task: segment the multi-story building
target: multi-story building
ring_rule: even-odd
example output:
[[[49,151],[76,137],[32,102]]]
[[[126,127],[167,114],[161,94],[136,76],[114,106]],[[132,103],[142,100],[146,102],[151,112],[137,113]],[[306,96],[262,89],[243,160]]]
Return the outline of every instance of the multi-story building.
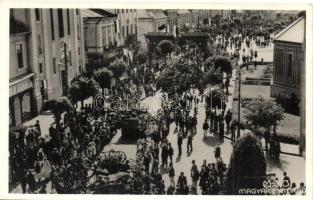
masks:
[[[10,24],[11,28],[10,35],[10,117],[12,125],[19,124],[38,113],[41,109],[44,101],[50,99],[54,99],[67,94],[68,86],[71,80],[85,68],[83,38],[82,16],[79,9],[11,9],[10,14]]]
[[[138,11],[137,9],[138,17],[138,41],[139,41],[142,48],[147,48],[147,44],[145,34],[149,32],[157,32],[164,31],[168,32],[169,31],[168,18],[164,13],[163,11],[159,9],[149,10],[143,9],[139,9]]]
[[[117,14],[118,22],[118,46],[124,46],[126,41],[131,37],[134,37],[137,41],[138,23],[137,10],[135,9],[115,9],[111,11]]]
[[[108,61],[116,55],[116,49],[118,41],[117,23],[117,15],[107,10],[99,9],[83,9],[82,12],[84,24],[85,51],[86,53],[86,68],[88,67],[89,70],[93,71],[94,68],[100,67],[105,65],[105,61]]]

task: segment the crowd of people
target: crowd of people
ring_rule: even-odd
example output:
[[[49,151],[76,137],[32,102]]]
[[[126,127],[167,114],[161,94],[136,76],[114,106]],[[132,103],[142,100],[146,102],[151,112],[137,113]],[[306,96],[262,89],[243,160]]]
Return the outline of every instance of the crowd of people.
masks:
[[[79,111],[72,109],[67,111],[62,118],[64,120],[51,125],[49,129],[49,136],[45,138],[41,136],[40,124],[38,120],[33,128],[28,128],[27,136],[23,131],[19,133],[15,133],[10,136],[10,170],[12,178],[12,183],[21,183],[23,193],[34,193],[39,191],[39,193],[46,193],[47,182],[51,181],[52,187],[52,191],[59,193],[79,193],[85,190],[84,186],[88,179],[88,172],[97,155],[101,152],[104,146],[109,143],[112,137],[116,134],[115,122],[111,117],[103,118],[94,118],[89,106]]]
[[[105,163],[101,161],[100,155],[105,145],[109,143],[117,132],[123,112],[111,116],[107,111],[100,111],[89,105],[79,110],[73,108],[66,111],[60,120],[56,120],[54,124],[50,126],[48,139],[42,136],[39,120],[33,127],[29,127],[27,132],[16,132],[10,136],[10,170],[13,184],[21,183],[23,193],[47,193],[47,183],[51,181],[51,193],[86,193],[89,180],[100,172],[107,173],[116,173],[122,171],[130,174],[132,185],[128,192],[134,194],[224,194],[227,168],[221,157],[221,149],[217,147],[214,154],[217,162],[209,163],[204,159],[199,169],[194,159],[190,168],[190,180],[189,184],[185,172],[176,172],[173,157],[175,153],[180,157],[183,150],[183,139],[187,140],[186,152],[190,155],[193,150],[193,141],[195,135],[203,132],[203,138],[207,139],[210,133],[222,140],[226,134],[230,134],[230,138],[233,142],[240,136],[235,134],[239,126],[232,118],[231,110],[227,109],[226,102],[230,77],[227,76],[222,85],[226,96],[217,101],[213,94],[202,92],[207,88],[197,88],[191,85],[189,89],[171,99],[165,94],[162,97],[162,106],[155,116],[145,115],[137,118],[139,122],[139,138],[137,142],[137,148],[135,165],[131,168],[127,162],[121,166],[115,165],[107,172],[103,169],[108,169]],[[123,81],[119,81],[109,89],[108,93],[123,95],[135,93],[147,97],[156,93],[156,77],[166,70],[167,62],[163,62],[154,69],[149,67],[145,64],[133,67],[132,71],[128,70],[128,76]],[[251,34],[253,27],[243,27],[234,34],[212,34],[213,40],[217,45],[217,53],[221,54],[228,48],[236,50],[230,55],[239,59],[239,51],[244,42],[249,49],[243,49],[242,62],[256,61],[258,54],[257,50],[252,50],[252,42],[261,47],[269,46],[271,40],[269,35],[261,36]],[[265,133],[266,149],[270,143],[269,153],[274,159],[279,159],[280,148],[276,133],[269,133]],[[204,59],[192,58],[196,49],[192,49],[178,54],[178,62],[193,62],[201,68],[201,63]],[[198,121],[197,119],[200,103],[205,104],[205,119],[202,125],[202,130],[197,130]],[[177,134],[178,152],[174,152],[173,144],[168,141],[169,134]],[[290,194],[294,193],[296,185],[287,180],[286,175],[283,181],[287,181]],[[169,186],[165,186],[164,173],[168,174],[169,180]],[[170,124],[175,124],[173,133],[170,133]],[[299,191],[306,187],[301,182]],[[131,91],[132,85],[136,85],[135,91]],[[178,106],[178,108],[173,109],[173,105]]]

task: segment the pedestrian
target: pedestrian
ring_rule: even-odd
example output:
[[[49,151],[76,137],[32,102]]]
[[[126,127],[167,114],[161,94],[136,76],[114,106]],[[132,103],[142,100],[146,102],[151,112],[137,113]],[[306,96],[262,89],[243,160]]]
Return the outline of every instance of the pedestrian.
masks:
[[[195,165],[195,160],[192,160],[191,175],[192,181],[192,185],[196,190],[197,188],[197,182],[199,179],[200,174],[198,170],[196,163]]]
[[[191,134],[192,133],[189,133],[187,139],[187,153],[192,152],[193,151],[192,142],[193,138]]]
[[[184,176],[184,172],[181,172],[177,182],[177,187],[181,194],[185,192],[184,191],[187,186],[187,179],[185,175]]]
[[[35,179],[34,175],[31,170],[28,170],[27,172],[26,181],[29,187],[29,189],[30,193],[34,193],[35,189]]]
[[[217,146],[215,149],[215,156],[217,163],[218,161],[221,156],[221,150],[220,146]]]
[[[36,120],[36,122],[35,127],[37,132],[41,134],[41,129],[39,120]]]
[[[174,178],[175,176],[175,172],[172,162],[170,164],[169,172],[170,186],[175,187],[175,182]]]
[[[180,133],[182,132],[178,133],[178,137],[177,144],[178,144],[179,156],[182,154],[182,146],[181,148],[183,139],[182,134],[183,133]]]
[[[226,127],[226,128],[228,132],[230,128],[230,124],[232,117],[232,113],[229,108],[228,110],[225,117]]]
[[[234,143],[235,139],[235,129],[236,131],[235,127],[235,123],[234,120],[231,124],[230,128],[231,134],[231,141],[233,141]]]
[[[173,158],[174,151],[171,145],[171,143],[169,143],[168,146],[168,155],[170,159],[170,162],[173,163],[172,160],[172,156]]]
[[[162,156],[162,167],[163,167],[167,168],[167,164],[168,152],[168,148],[166,143],[164,143],[162,147],[161,158]]]
[[[203,138],[207,138],[208,134],[209,125],[207,120],[206,119],[203,125],[203,129],[204,133]]]

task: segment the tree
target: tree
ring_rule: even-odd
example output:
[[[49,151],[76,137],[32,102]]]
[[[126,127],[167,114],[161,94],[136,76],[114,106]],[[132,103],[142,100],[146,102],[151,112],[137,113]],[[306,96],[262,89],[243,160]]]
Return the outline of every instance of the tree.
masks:
[[[81,101],[81,104],[83,108],[84,103],[83,105],[84,100],[90,97],[94,97],[98,92],[98,88],[99,86],[96,81],[92,78],[88,78],[80,75],[80,76],[74,78],[71,82],[70,93],[69,93],[71,101],[74,102]]]
[[[117,59],[113,61],[109,66],[109,71],[110,69],[113,73],[114,79],[115,77],[118,81],[120,78],[126,70],[127,66],[127,64],[122,60],[124,59]]]
[[[231,60],[224,56],[217,56],[216,58],[215,56],[214,64],[216,68],[220,67],[222,72],[224,72],[228,74],[230,74],[232,71],[232,66],[230,61]]]
[[[274,101],[264,99],[263,97],[259,96],[259,97],[249,102],[244,105],[245,109],[244,112],[246,120],[251,123],[254,127],[255,131],[258,127],[268,128],[272,126],[273,126],[274,130],[279,123],[279,122],[285,118],[284,111],[282,107],[274,102]]]
[[[171,41],[167,40],[163,40],[159,42],[158,47],[160,48],[161,52],[162,55],[165,56],[170,53],[173,52],[175,48],[174,45]]]
[[[94,78],[95,80],[99,85],[102,90],[102,94],[104,94],[104,88],[110,88],[111,86],[111,80],[113,76],[113,72],[112,71],[105,68],[100,68],[102,69],[98,69],[94,74]]]
[[[58,123],[61,119],[61,114],[66,111],[69,111],[72,107],[72,105],[67,97],[61,97],[57,99],[54,99],[46,101],[43,107],[43,110],[46,111],[48,110],[52,112],[55,118],[55,121]]]
[[[223,74],[220,72],[221,71],[212,67],[209,70],[203,73],[203,82],[201,82],[205,85],[204,86],[208,84],[213,85],[218,85],[222,83],[223,81]]]
[[[251,134],[247,134],[238,140],[234,146],[230,161],[229,168],[227,173],[226,188],[226,194],[240,194],[239,191],[241,189],[258,189],[263,188],[263,181],[265,180],[266,172],[266,164],[264,155],[261,143],[257,140],[255,136]]]

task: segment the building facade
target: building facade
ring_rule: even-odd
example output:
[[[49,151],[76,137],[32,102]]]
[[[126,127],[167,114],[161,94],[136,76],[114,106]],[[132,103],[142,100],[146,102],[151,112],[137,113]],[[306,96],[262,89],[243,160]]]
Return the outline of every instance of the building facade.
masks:
[[[153,10],[139,9],[138,11],[137,9],[138,15],[138,41],[139,41],[142,48],[147,49],[147,43],[145,35],[150,32],[169,32],[170,30],[169,31],[168,17],[166,16],[162,10],[158,9]]]
[[[125,45],[127,40],[131,37],[134,37],[137,41],[138,23],[137,10],[135,9],[115,9],[111,11],[117,14],[118,22],[118,31],[117,29],[118,35],[117,33],[118,41],[118,46],[123,46]]]
[[[273,83],[271,86],[271,97],[280,97],[288,99],[294,98],[298,99],[300,98],[301,72],[303,68],[304,60],[303,41],[304,43],[304,19],[300,18],[278,34],[274,40],[274,58]]]
[[[274,42],[274,58],[273,81],[270,92],[272,97],[279,97],[289,101],[290,102],[299,102],[300,113],[300,126],[299,149],[300,154],[304,155],[305,151],[306,123],[305,115],[306,111],[306,105],[305,98],[306,100],[305,90],[306,86],[305,85],[305,18],[300,18],[283,30],[275,37]]]
[[[95,68],[104,66],[106,61],[112,58],[116,55],[116,49],[118,41],[117,22],[117,15],[109,11],[104,10],[100,9],[83,9],[82,12],[84,24],[85,51],[86,53],[86,68],[88,67],[92,72]]]
[[[28,119],[27,115],[36,115],[40,111],[45,100],[54,99],[67,94],[68,85],[72,79],[85,69],[85,65],[83,40],[84,42],[83,33],[82,18],[80,10],[76,9],[10,9],[10,26],[12,26],[12,30],[10,30],[10,120],[12,125],[17,125]],[[24,29],[21,31],[19,27],[27,27],[26,33]],[[30,105],[28,105],[27,101],[31,101]]]

